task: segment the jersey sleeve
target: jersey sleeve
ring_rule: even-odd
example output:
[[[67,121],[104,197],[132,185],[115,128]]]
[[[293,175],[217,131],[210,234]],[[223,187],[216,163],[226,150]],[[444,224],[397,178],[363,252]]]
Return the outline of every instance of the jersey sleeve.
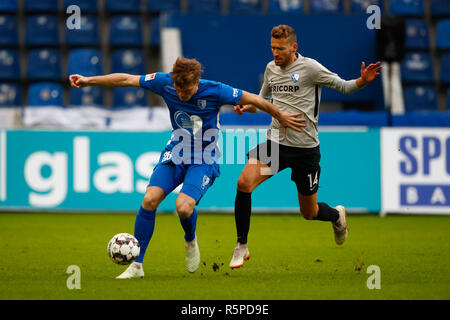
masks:
[[[335,73],[332,72],[315,60],[310,59],[309,68],[310,78],[314,84],[325,86],[329,88],[333,89],[345,94],[350,94],[355,92],[360,89],[356,84],[356,79],[347,81],[341,78]]]
[[[157,94],[161,94],[162,90],[162,89],[166,83],[165,84],[165,80],[164,73],[157,72],[159,73],[154,73],[141,76],[139,82],[141,88],[144,88],[149,90]]]
[[[220,84],[219,95],[219,107],[223,105],[237,105],[240,100],[241,100],[242,96],[242,90],[240,89],[234,88],[228,85],[222,83]]]

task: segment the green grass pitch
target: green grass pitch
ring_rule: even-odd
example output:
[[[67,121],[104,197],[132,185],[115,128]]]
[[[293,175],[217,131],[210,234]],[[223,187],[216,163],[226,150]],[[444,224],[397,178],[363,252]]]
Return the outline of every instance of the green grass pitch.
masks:
[[[126,267],[113,264],[107,255],[106,246],[112,235],[122,232],[133,233],[135,215],[128,214],[0,213],[1,238],[0,281],[0,299],[123,299],[192,300],[245,300],[351,299],[450,299],[450,216],[396,216],[352,215],[348,216],[349,238],[343,246],[335,245],[331,223],[305,220],[298,215],[253,215],[249,238],[250,260],[240,269],[230,270],[228,266],[235,243],[234,217],[229,214],[207,214],[199,212],[197,232],[201,254],[201,264],[196,273],[190,274],[185,270],[183,232],[177,216],[170,214],[157,214],[155,231],[144,261],[145,279],[114,280]],[[69,275],[65,272],[70,264],[79,266],[81,273],[81,289],[68,290],[66,283]],[[368,289],[367,280],[371,275],[366,270],[372,264],[380,267],[380,289]]]

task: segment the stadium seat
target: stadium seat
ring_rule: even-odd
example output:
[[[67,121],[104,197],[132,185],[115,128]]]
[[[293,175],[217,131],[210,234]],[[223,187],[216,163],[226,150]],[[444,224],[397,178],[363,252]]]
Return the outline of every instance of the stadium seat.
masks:
[[[21,100],[21,90],[19,85],[17,84],[5,83],[0,83],[0,107],[17,107],[22,105]]]
[[[121,0],[106,0],[106,2],[105,7],[106,11],[117,13],[115,12],[139,12],[141,8],[141,1],[139,0],[129,0],[125,1]]]
[[[0,0],[0,12],[16,12],[18,8],[18,0]]]
[[[32,46],[55,46],[59,44],[58,21],[57,17],[54,15],[34,15],[26,18],[26,44]]]
[[[57,12],[59,8],[59,1],[57,0],[38,0],[40,1],[32,0],[25,0],[24,3],[24,7],[25,11],[30,12]]]
[[[70,46],[96,46],[100,45],[99,30],[99,25],[97,17],[93,15],[82,15],[80,21],[80,29],[66,29],[66,43]]]
[[[160,20],[159,16],[154,16],[156,17],[152,17],[150,25],[151,30],[150,31],[150,45],[155,46],[159,46],[160,44]]]
[[[310,7],[311,13],[335,13],[342,12],[342,1],[340,0],[310,0]]]
[[[111,69],[113,73],[126,73],[138,75],[142,75],[146,73],[145,68],[145,59],[142,51],[135,49],[119,49],[112,52],[112,67]]]
[[[89,87],[85,87],[78,89],[74,88],[70,88],[70,106],[104,106],[104,88],[97,86],[91,86]]]
[[[257,13],[261,12],[262,8],[261,0],[229,0],[229,9],[231,13]]]
[[[431,0],[431,12],[432,16],[450,16],[450,1],[448,0]]]
[[[442,20],[439,20],[436,25],[436,47],[441,50],[446,50],[450,49],[450,19],[446,19]]]
[[[68,74],[80,74],[86,76],[90,76],[99,75],[103,74],[103,62],[102,57],[99,51],[95,49],[85,48],[81,48],[79,49],[73,49],[69,52],[68,59]]]
[[[109,42],[111,46],[142,46],[142,24],[141,20],[139,16],[131,15],[122,15],[120,16],[112,16],[110,23],[110,33]]]
[[[424,7],[423,0],[390,0],[390,11],[392,14],[399,15],[409,16],[410,15],[424,15]]]
[[[27,62],[27,78],[31,80],[36,80],[34,79],[43,80],[61,80],[62,75],[61,68],[61,57],[59,51],[52,49],[34,49],[29,52]]]
[[[405,109],[407,111],[420,111],[418,110],[429,111],[438,110],[437,97],[437,93],[435,88],[430,86],[415,86],[411,87],[407,87],[404,91],[404,95]]]
[[[444,53],[440,58],[440,82],[446,84],[446,85],[450,84],[450,53]]]
[[[17,51],[15,50],[4,49],[0,49],[0,79],[16,80],[20,79],[20,66],[19,55]]]
[[[430,45],[429,40],[429,29],[426,21],[417,19],[407,19],[405,25],[405,32],[406,36],[405,43],[405,47],[408,49],[429,49]]]
[[[354,13],[361,13],[365,14],[368,7],[372,5],[377,5],[381,10],[382,13],[384,8],[383,4],[383,0],[351,0],[351,12]]]
[[[180,11],[181,9],[181,0],[167,0],[163,1],[159,0],[147,0],[147,10],[155,12],[169,11],[173,12]]]
[[[11,15],[2,15],[4,14],[0,15],[0,46],[16,46],[19,44],[18,31],[18,26],[17,19],[15,16]]]
[[[288,13],[286,12],[295,13],[302,13],[304,9],[304,1],[302,0],[270,0],[269,3],[269,11],[275,13]]]
[[[38,82],[30,85],[28,91],[28,106],[63,106],[63,92],[61,84],[50,82]]]
[[[123,87],[121,88],[115,88],[114,91],[113,108],[124,108],[136,106],[147,106],[147,100],[146,92],[144,89],[136,87]]]
[[[195,13],[202,12],[217,12],[215,13],[221,12],[221,1],[219,0],[198,0],[194,1],[189,1],[189,12]]]
[[[406,54],[404,59],[401,64],[401,70],[402,82],[411,83],[431,83],[434,81],[433,72],[433,67],[432,58],[430,54],[426,53],[411,52]]]
[[[65,0],[64,3],[64,10],[65,12],[68,6],[75,5],[79,7],[80,7],[82,14],[85,13],[96,13],[98,10],[98,1],[96,0]],[[123,1],[125,2],[129,1],[127,0],[128,1]]]

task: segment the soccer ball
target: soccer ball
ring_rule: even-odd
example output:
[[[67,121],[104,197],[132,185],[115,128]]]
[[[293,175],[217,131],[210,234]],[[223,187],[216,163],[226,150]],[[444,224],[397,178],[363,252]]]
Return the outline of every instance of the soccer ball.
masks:
[[[131,263],[136,260],[140,252],[140,248],[138,240],[132,235],[127,233],[119,233],[114,236],[108,243],[107,249],[109,256],[113,262],[122,265],[126,265]]]

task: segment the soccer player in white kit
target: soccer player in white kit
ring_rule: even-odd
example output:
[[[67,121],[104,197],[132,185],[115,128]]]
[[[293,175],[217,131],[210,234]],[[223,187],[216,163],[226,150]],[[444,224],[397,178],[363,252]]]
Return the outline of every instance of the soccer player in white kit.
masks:
[[[319,162],[321,157],[318,136],[318,119],[321,87],[325,86],[346,94],[350,94],[359,90],[375,79],[381,68],[380,61],[365,68],[365,62],[361,63],[361,74],[359,78],[347,81],[327,69],[314,59],[301,56],[297,51],[298,47],[295,30],[291,27],[286,25],[280,25],[273,28],[271,32],[271,47],[274,60],[267,64],[260,96],[273,100],[272,103],[282,111],[293,113],[302,112],[306,121],[306,126],[299,132],[282,127],[278,121],[273,118],[267,134],[267,142],[261,143],[248,153],[249,159],[239,177],[235,202],[235,218],[237,234],[237,242],[230,265],[232,269],[241,267],[250,256],[247,244],[251,212],[251,193],[260,184],[278,172],[286,168],[292,168],[291,180],[296,183],[301,214],[308,220],[330,221],[334,230],[335,240],[338,245],[342,245],[346,240],[348,233],[346,218],[346,209],[342,204],[333,209],[324,202],[317,203],[317,193],[320,174],[320,167]],[[244,112],[255,112],[259,110],[253,105],[237,105],[234,111],[240,115]]]

